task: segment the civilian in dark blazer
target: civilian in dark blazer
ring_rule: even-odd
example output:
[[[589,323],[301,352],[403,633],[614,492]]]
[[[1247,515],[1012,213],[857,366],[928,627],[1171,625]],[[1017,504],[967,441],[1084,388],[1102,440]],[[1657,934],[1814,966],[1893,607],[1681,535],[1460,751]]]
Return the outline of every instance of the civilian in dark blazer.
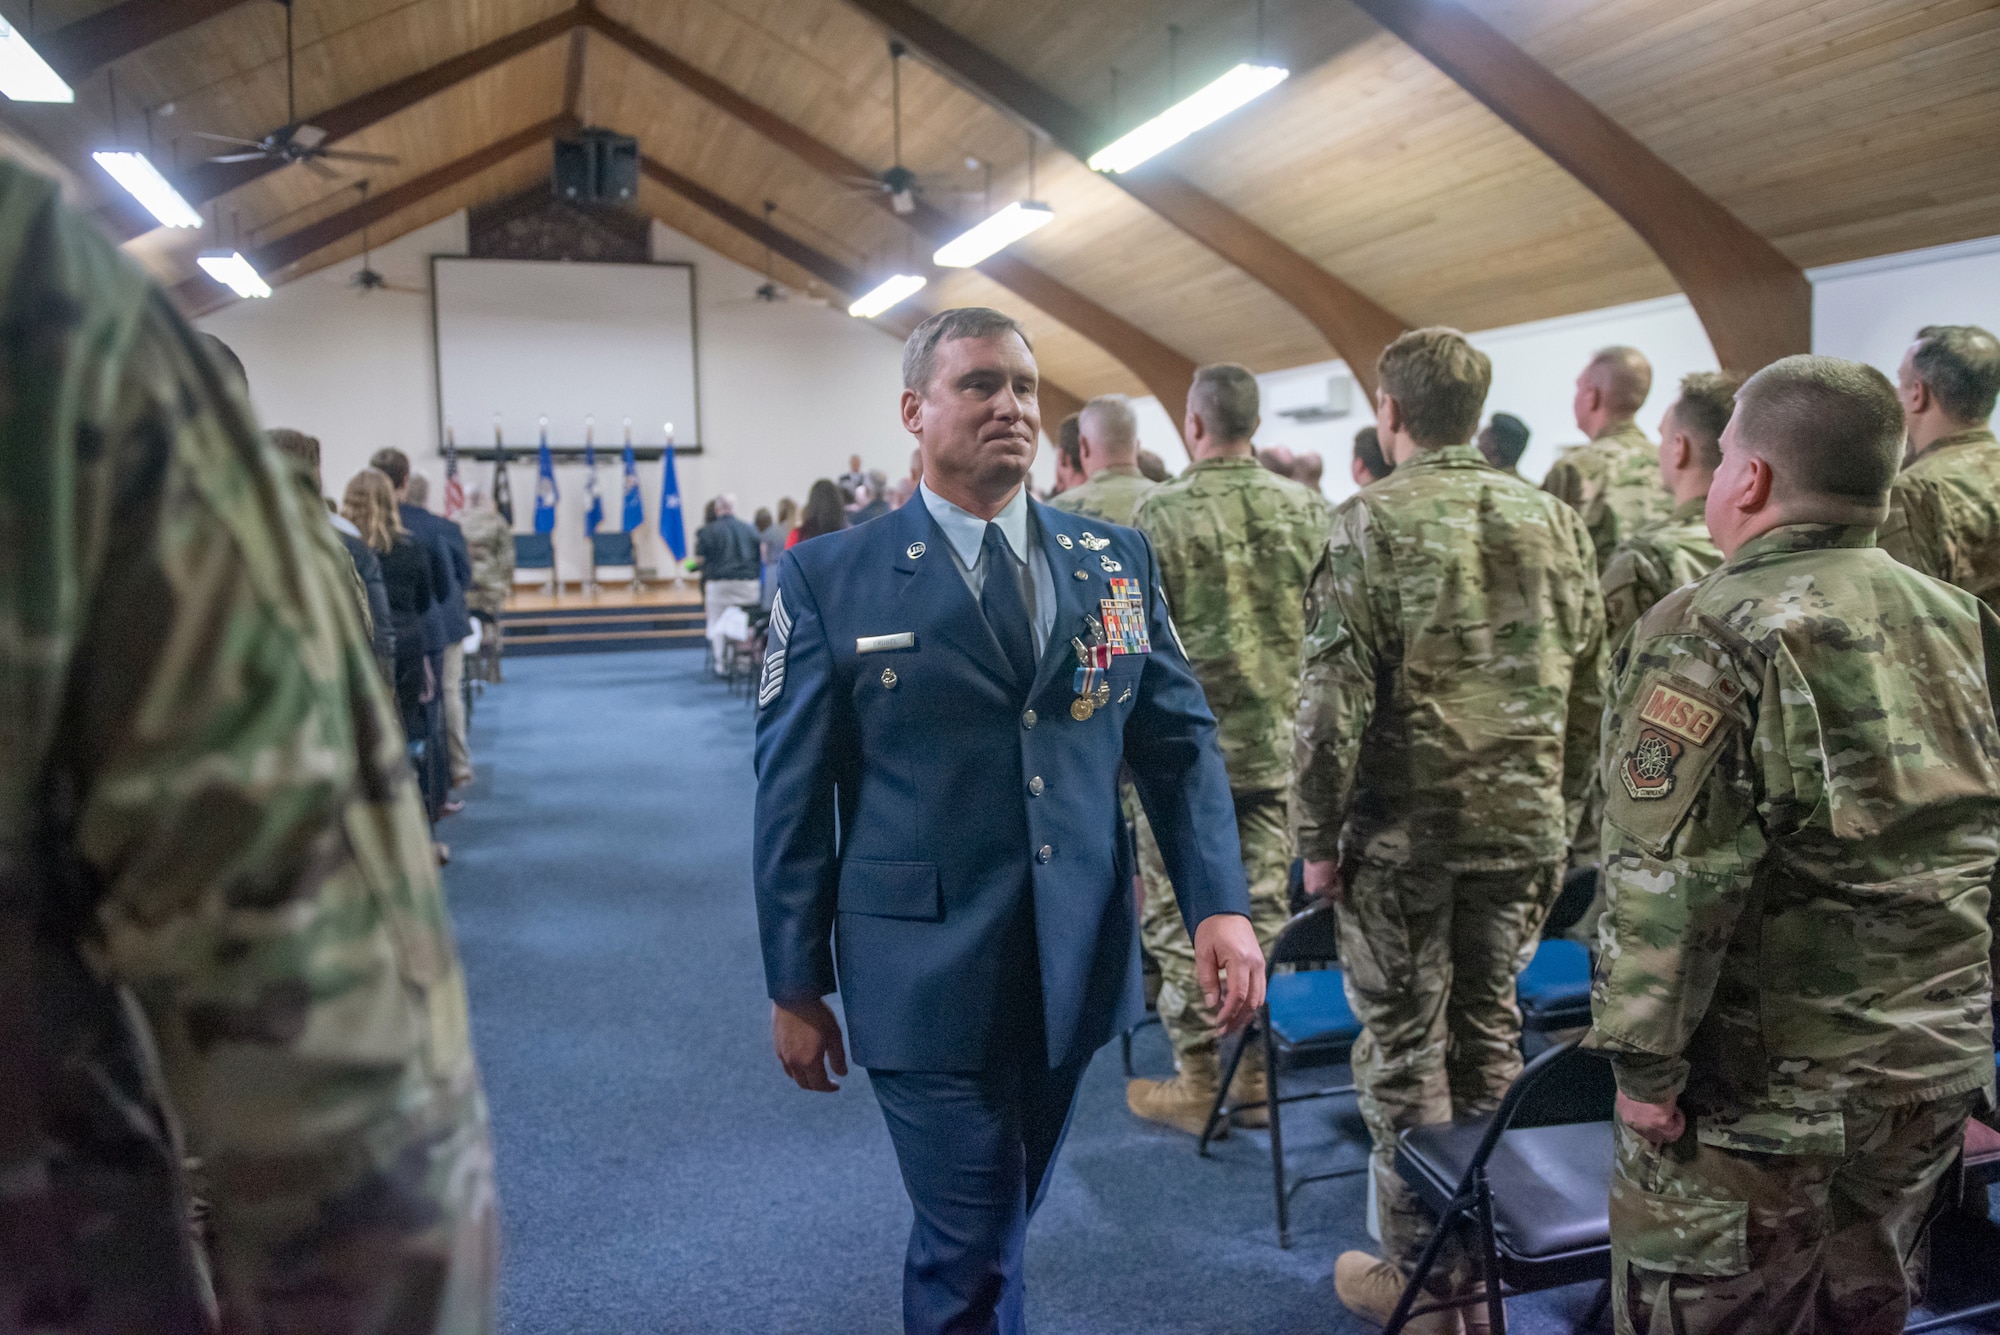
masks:
[[[1262,1000],[1263,958],[1251,928],[1230,793],[1205,699],[1177,643],[1148,543],[1138,532],[1058,512],[1033,501],[1024,488],[1039,426],[1036,363],[1016,324],[1000,313],[972,308],[935,315],[912,334],[905,356],[904,424],[921,443],[925,480],[915,499],[878,521],[798,545],[783,559],[759,701],[756,889],[778,1057],[802,1087],[827,1091],[847,1069],[840,1028],[823,997],[840,991],[856,1060],[869,1069],[915,1210],[904,1279],[904,1326],[914,1332],[1022,1331],[1024,1235],[1064,1133],[1078,1080],[1095,1050],[1142,1014],[1132,852],[1118,809],[1119,765],[1130,765],[1226,1027],[1237,1028]]]

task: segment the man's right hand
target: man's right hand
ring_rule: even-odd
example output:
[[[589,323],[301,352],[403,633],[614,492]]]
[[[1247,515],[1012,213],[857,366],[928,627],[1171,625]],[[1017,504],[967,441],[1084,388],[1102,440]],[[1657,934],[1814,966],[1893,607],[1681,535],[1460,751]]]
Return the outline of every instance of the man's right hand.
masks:
[[[844,1045],[838,1021],[823,999],[815,998],[806,1001],[774,1003],[772,1027],[774,1048],[781,1065],[802,1089],[818,1092],[836,1092],[839,1087],[827,1073],[843,1078],[848,1074]]]
[[[1337,904],[1343,902],[1344,887],[1337,858],[1318,861],[1308,859],[1303,862],[1304,890],[1307,896],[1315,900]]]

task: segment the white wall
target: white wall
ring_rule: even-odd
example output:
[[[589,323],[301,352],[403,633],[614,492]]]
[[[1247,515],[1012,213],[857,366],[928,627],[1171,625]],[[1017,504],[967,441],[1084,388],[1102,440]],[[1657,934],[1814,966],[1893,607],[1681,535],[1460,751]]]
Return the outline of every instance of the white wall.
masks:
[[[1900,362],[1919,328],[1932,324],[1974,324],[2000,331],[2000,236],[1810,270],[1808,275],[1814,285],[1814,350],[1874,364],[1894,381]]]
[[[270,299],[236,302],[197,322],[229,344],[245,365],[258,418],[265,426],[297,428],[321,439],[324,488],[337,500],[346,482],[381,447],[401,448],[438,489],[443,477],[437,439],[428,256],[466,252],[466,217],[460,212],[373,251],[372,265],[396,286],[419,289],[422,294],[393,291],[361,292],[347,284],[360,265],[357,258],[279,287]]]
[[[910,445],[897,420],[901,345],[875,326],[810,302],[758,303],[751,296],[764,277],[656,223],[651,237],[654,258],[695,264],[703,453],[676,458],[689,542],[705,501],[720,490],[735,492],[743,517],[787,494],[802,502],[812,480],[842,472],[851,452],[895,478],[907,469]],[[265,425],[294,427],[321,438],[325,487],[334,497],[377,449],[402,448],[431,481],[436,508],[444,466],[438,437],[429,296],[382,291],[363,294],[346,285],[359,263],[354,260],[285,285],[267,300],[238,302],[198,322],[232,346],[245,363],[258,416]],[[465,254],[467,220],[462,212],[375,250],[372,264],[394,285],[428,289],[430,254]],[[584,469],[559,464],[558,560],[566,572],[579,571],[583,561]],[[640,563],[662,569],[668,559],[657,532],[660,464],[640,463],[647,522],[639,537]],[[605,532],[617,529],[620,511],[617,428],[601,428],[599,482],[606,508]],[[531,528],[535,472],[532,460],[510,466],[517,530]],[[467,486],[490,486],[493,466],[465,461],[460,467]],[[694,425],[675,424],[683,441],[695,438]]]

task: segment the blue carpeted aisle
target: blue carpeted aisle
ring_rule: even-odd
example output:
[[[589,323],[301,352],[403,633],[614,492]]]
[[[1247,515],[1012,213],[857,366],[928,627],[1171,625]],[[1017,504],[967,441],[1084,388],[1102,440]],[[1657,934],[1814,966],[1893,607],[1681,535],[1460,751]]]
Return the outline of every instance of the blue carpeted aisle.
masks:
[[[506,685],[488,690],[474,710],[473,743],[480,772],[467,812],[440,828],[455,850],[446,880],[471,983],[474,1023],[493,1111],[506,1230],[505,1329],[512,1335],[666,1332],[825,1335],[898,1329],[900,1261],[909,1217],[885,1131],[862,1075],[835,1097],[798,1092],[771,1059],[750,884],[752,712],[701,675],[700,653],[685,650],[509,660]],[[1187,1138],[1145,1127],[1126,1112],[1115,1046],[1100,1055],[1028,1252],[1031,1325],[1038,1335],[1152,1335],[1361,1331],[1334,1300],[1329,1273],[1337,1249],[1365,1244],[1361,1178],[1310,1185],[1298,1197],[1293,1250],[1276,1247],[1265,1139],[1240,1133],[1202,1163]],[[1358,1162],[1360,1125],[1325,1103],[1286,1121],[1295,1166]],[[1515,1303],[1517,1331],[1564,1331],[1592,1296],[1580,1288]],[[1160,1073],[1170,1064],[1155,1028],[1139,1042],[1141,1066]]]

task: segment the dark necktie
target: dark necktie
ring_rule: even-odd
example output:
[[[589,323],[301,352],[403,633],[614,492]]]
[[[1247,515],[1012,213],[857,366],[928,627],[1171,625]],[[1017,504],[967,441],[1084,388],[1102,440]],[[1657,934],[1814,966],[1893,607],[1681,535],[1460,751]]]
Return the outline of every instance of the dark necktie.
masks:
[[[1017,572],[1018,564],[998,523],[988,522],[982,544],[984,576],[980,601],[982,610],[1023,691],[1032,685],[1035,673],[1032,631]]]

